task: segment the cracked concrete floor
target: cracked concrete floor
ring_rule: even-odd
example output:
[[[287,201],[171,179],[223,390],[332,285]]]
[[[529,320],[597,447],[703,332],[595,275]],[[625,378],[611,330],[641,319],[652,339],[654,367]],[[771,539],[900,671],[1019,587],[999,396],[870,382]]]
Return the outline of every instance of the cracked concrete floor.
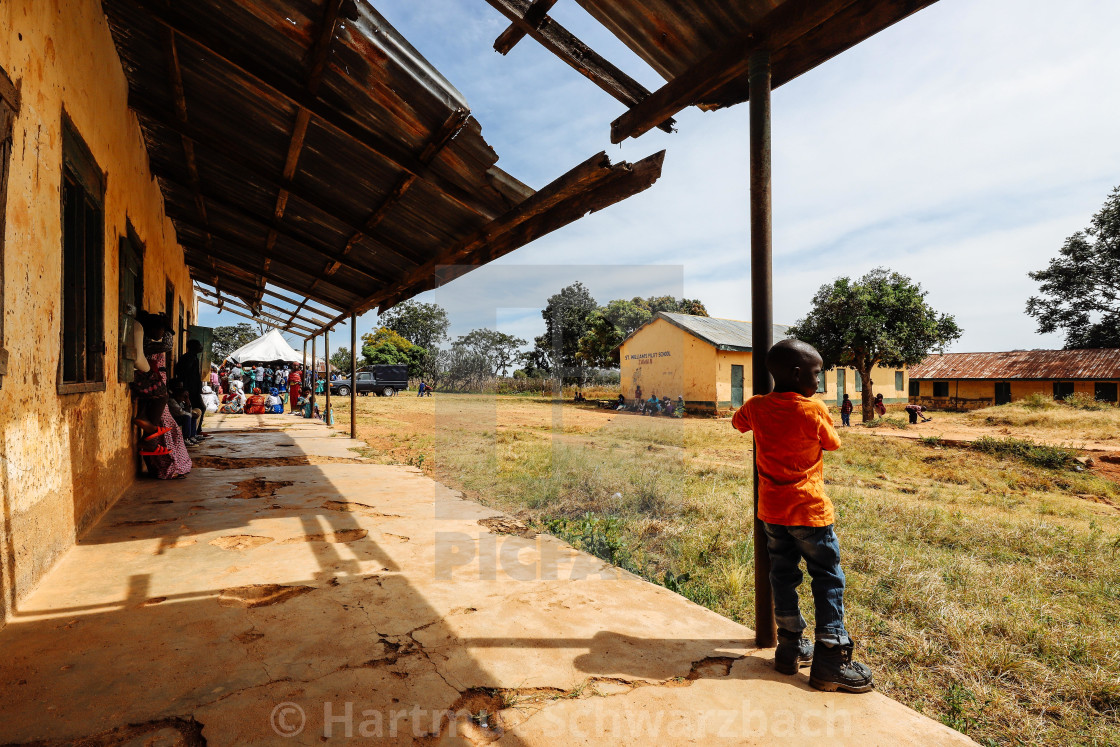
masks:
[[[211,440],[195,451],[197,467],[187,480],[138,483],[66,554],[0,633],[0,742],[160,745],[309,744],[351,737],[384,744],[681,744],[740,743],[939,744],[970,743],[963,736],[881,695],[822,694],[807,687],[807,676],[787,677],[773,673],[770,652],[754,650],[752,632],[656,585],[649,584],[471,501],[406,467],[373,464],[354,457],[355,442],[288,415],[214,417]]]

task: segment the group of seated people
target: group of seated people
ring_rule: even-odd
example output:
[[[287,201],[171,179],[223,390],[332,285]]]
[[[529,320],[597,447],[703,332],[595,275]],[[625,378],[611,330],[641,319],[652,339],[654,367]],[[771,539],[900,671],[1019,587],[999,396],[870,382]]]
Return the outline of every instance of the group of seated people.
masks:
[[[660,399],[654,394],[647,399],[641,398],[641,391],[639,387],[635,398],[632,403],[628,403],[624,395],[620,393],[617,400],[615,410],[633,412],[642,415],[660,415],[679,418],[683,418],[685,410],[685,404],[682,396],[678,396],[675,404],[667,395]]]

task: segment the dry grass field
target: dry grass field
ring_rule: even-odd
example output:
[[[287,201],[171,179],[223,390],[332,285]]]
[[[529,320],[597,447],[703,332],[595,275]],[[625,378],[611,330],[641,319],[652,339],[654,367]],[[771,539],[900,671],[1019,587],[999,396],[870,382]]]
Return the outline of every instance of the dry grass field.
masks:
[[[1098,439],[1115,439],[1118,413],[1053,411],[1051,418],[1025,420],[1047,410],[1007,406],[965,415],[936,415],[935,420],[977,427],[995,437],[984,450],[942,447],[935,439],[885,439],[860,426],[843,433],[844,448],[826,456],[826,477],[836,509],[848,580],[847,619],[861,657],[875,669],[879,690],[989,745],[1120,745],[1120,648],[1114,639],[1120,616],[1120,487],[1101,472],[1081,468],[1066,452],[1007,440],[1000,428],[1025,429],[1064,444],[1089,431]],[[752,623],[751,437],[735,433],[727,420],[649,418],[527,397],[444,395],[421,399],[406,394],[390,399],[359,399],[359,433],[379,459],[415,465],[449,485],[747,625]],[[340,429],[349,423],[348,402],[338,399],[335,410]],[[905,430],[901,417],[890,415],[896,429]]]

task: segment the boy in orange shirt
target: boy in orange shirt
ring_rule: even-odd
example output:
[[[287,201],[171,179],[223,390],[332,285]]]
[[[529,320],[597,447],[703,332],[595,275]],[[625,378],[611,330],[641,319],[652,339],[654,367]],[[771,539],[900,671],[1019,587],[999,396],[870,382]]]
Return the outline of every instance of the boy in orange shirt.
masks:
[[[741,432],[753,431],[759,484],[758,517],[764,524],[771,563],[770,575],[779,640],[774,659],[777,671],[794,675],[802,665],[811,663],[810,684],[821,690],[863,693],[874,688],[871,670],[852,659],[853,644],[842,621],[845,578],[839,562],[839,546],[834,529],[833,507],[823,488],[823,450],[837,450],[841,444],[825,404],[811,398],[816,391],[823,360],[812,346],[790,338],[776,344],[767,354],[766,365],[775,382],[773,394],[753,396],[734,414],[731,424]],[[816,615],[815,647],[802,634],[807,625],[800,612],[797,588],[803,577],[799,562],[803,557],[810,575]]]

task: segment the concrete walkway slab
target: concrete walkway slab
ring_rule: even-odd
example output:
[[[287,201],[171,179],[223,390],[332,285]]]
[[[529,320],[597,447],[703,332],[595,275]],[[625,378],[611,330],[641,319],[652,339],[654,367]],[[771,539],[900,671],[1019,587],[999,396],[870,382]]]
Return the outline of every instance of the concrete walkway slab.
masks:
[[[0,743],[86,740],[98,744],[313,744],[350,737],[386,744],[788,744],[929,745],[970,743],[965,737],[881,695],[823,694],[809,688],[805,674],[789,678],[773,672],[770,652],[755,650],[752,631],[478,504],[406,467],[375,464],[358,456],[360,444],[307,421],[276,415],[215,417],[210,442],[193,451],[198,465],[187,480],[140,483],[68,552],[0,633]]]

